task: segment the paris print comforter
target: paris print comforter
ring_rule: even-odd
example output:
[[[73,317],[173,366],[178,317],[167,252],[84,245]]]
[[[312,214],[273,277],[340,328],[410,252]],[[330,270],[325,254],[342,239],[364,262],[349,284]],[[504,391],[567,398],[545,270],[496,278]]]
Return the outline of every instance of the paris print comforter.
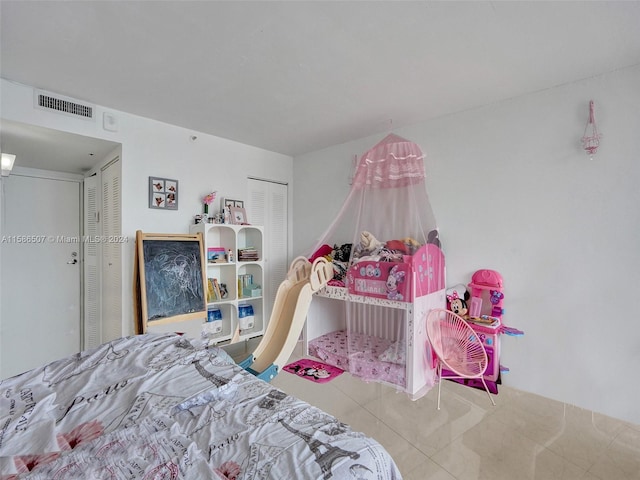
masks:
[[[378,442],[354,431],[328,414],[252,376],[233,363],[223,350],[204,346],[173,334],[148,334],[123,338],[27,372],[0,382],[0,479],[237,479],[401,479],[400,473],[390,456]]]

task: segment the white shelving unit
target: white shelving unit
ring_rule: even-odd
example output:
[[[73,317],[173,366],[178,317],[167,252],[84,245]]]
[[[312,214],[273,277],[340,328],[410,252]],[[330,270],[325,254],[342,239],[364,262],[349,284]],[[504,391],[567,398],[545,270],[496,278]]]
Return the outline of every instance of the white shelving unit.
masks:
[[[205,258],[207,258],[206,269],[206,278],[216,278],[219,284],[227,285],[227,297],[207,304],[208,309],[219,308],[222,315],[222,329],[219,333],[209,336],[211,344],[215,344],[231,340],[239,324],[239,306],[244,304],[251,305],[254,316],[253,327],[246,330],[240,330],[240,339],[244,340],[264,334],[268,318],[265,318],[264,300],[262,295],[258,296],[245,297],[239,287],[238,279],[240,275],[253,275],[253,285],[262,288],[264,279],[264,231],[262,226],[246,225],[218,224],[203,223],[191,226],[190,233],[202,232],[203,236]],[[208,249],[213,247],[224,248],[225,252],[233,251],[233,261],[221,263],[209,263],[208,258]],[[251,246],[256,249],[259,258],[254,261],[238,261],[238,251]]]

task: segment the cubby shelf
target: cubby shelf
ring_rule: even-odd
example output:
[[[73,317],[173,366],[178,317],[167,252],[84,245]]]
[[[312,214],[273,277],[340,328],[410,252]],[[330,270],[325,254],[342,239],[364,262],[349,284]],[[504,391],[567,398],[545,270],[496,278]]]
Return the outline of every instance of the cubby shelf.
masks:
[[[217,344],[230,340],[240,324],[240,306],[246,304],[251,305],[253,312],[253,326],[245,330],[240,330],[240,339],[247,339],[262,335],[265,331],[267,319],[264,314],[264,300],[261,295],[248,297],[243,296],[243,292],[238,280],[243,275],[252,275],[254,287],[262,287],[264,279],[263,236],[263,226],[201,223],[196,225],[192,225],[190,229],[191,233],[201,232],[203,236],[207,278],[215,278],[220,286],[225,285],[227,294],[221,298],[207,303],[208,309],[219,308],[222,315],[222,327],[220,332],[208,335],[211,344]],[[249,261],[240,261],[238,255],[239,251],[250,247],[254,248],[257,253],[257,259]],[[212,250],[211,261],[208,253],[211,249],[227,252],[224,258],[217,254]],[[229,261],[228,251],[232,251],[233,261]]]

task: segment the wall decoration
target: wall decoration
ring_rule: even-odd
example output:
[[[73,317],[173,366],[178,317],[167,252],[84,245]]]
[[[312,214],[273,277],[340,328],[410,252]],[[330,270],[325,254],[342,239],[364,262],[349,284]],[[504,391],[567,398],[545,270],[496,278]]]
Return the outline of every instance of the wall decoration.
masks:
[[[231,223],[237,225],[248,224],[246,212],[244,208],[234,207],[230,207],[231,219]]]
[[[168,210],[178,210],[178,180],[162,178],[160,177],[149,177],[149,208],[152,208]]]
[[[244,208],[244,201],[240,200],[236,200],[227,198],[222,198],[221,203],[221,208],[229,208],[229,212],[232,207]]]
[[[594,110],[594,102],[592,99],[589,104],[589,118],[586,125],[582,140],[584,150],[588,153],[591,159],[593,159],[593,155],[595,155],[599,147],[601,137],[596,124]]]

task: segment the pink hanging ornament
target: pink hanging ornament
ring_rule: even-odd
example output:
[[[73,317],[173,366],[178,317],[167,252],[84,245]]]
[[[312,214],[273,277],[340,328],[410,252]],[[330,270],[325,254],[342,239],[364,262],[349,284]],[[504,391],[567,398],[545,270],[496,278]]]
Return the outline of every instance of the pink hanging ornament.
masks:
[[[589,106],[589,119],[586,125],[583,137],[582,136],[583,148],[593,159],[593,155],[597,152],[599,145],[601,135],[598,131],[597,126],[595,121],[594,108],[594,103],[591,99]]]

